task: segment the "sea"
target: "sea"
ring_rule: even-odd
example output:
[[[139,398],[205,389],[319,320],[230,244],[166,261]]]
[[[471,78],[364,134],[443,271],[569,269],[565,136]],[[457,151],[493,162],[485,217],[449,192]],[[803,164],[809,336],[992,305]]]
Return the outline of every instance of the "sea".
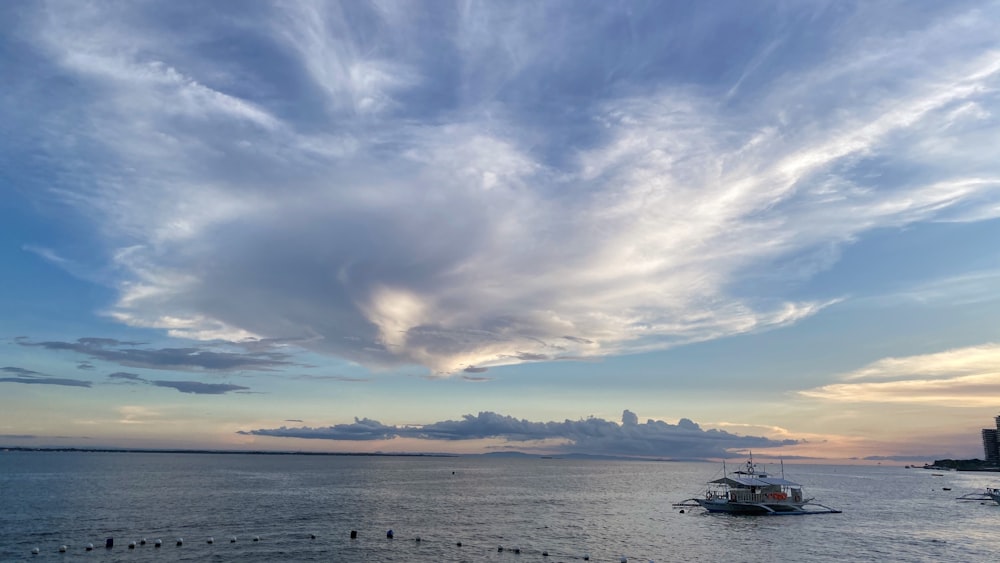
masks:
[[[783,464],[786,478],[802,483],[808,496],[843,513],[802,516],[736,516],[707,513],[699,508],[676,508],[672,504],[702,493],[707,481],[721,476],[721,465],[707,462],[622,461],[502,457],[346,456],[171,453],[1,451],[0,456],[0,561],[243,562],[459,562],[550,563],[576,561],[610,562],[929,561],[1000,561],[1000,507],[992,502],[955,500],[1000,483],[1000,474],[925,470],[894,465],[868,466]],[[767,465],[772,475],[781,472],[777,464]]]

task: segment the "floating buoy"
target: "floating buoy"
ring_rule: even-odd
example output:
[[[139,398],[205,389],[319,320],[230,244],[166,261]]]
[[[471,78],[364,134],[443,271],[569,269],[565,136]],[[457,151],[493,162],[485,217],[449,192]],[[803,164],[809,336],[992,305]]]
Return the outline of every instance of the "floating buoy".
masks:
[[[183,540],[182,538],[178,538],[176,542],[177,547],[178,546],[182,546],[183,544]]]
[[[128,549],[135,549],[136,545],[136,542],[134,541],[130,541],[128,545]]]
[[[314,534],[310,534],[310,539],[314,540],[316,539],[316,535]],[[356,536],[352,536],[352,538],[354,537]]]
[[[521,550],[519,546],[515,546],[514,550],[512,551],[516,554],[520,554]]]
[[[590,560],[590,555],[588,554],[584,554],[583,559],[583,560],[588,561]]]
[[[350,538],[352,539],[356,539],[357,537],[357,531],[355,530],[351,530],[350,534]],[[313,540],[315,537],[316,536],[313,536]]]
[[[626,563],[628,562],[628,558],[627,557],[623,555],[620,559],[620,563]]]
[[[237,539],[235,536],[232,536],[230,539],[230,543],[236,543]]]
[[[393,539],[394,535],[393,531],[394,530],[390,529],[386,532],[386,537],[389,539]]]
[[[157,548],[161,547],[162,543],[162,541],[161,539],[157,539],[156,541],[155,539],[154,546]]]
[[[463,545],[461,541],[460,541],[456,543],[457,548],[458,547],[462,547],[462,545]]]
[[[543,557],[545,557],[549,556],[549,553],[547,551],[543,551],[542,554]]]
[[[38,555],[40,552],[39,548],[36,547],[32,549],[31,552],[34,555]]]
[[[258,536],[254,536],[252,541],[256,542],[260,541],[260,537]]]
[[[113,548],[114,544],[114,542],[113,537],[110,537],[106,539],[105,548],[109,549]]]
[[[498,547],[497,552],[503,552],[504,550],[503,546],[501,545],[499,546]]]
[[[214,539],[213,537],[209,537],[207,540],[208,545],[209,544],[213,544],[214,543]]]
[[[420,536],[416,536],[415,539],[416,542],[420,542],[421,540]]]
[[[685,512],[685,510],[684,509],[680,509],[679,512],[680,514],[684,514]]]
[[[142,537],[139,543],[141,545],[146,545],[147,543],[147,539]]]
[[[61,545],[58,551],[61,553],[65,553],[67,550],[67,546],[65,545]]]
[[[89,543],[85,548],[86,551],[92,551],[94,548],[93,544],[91,543]]]

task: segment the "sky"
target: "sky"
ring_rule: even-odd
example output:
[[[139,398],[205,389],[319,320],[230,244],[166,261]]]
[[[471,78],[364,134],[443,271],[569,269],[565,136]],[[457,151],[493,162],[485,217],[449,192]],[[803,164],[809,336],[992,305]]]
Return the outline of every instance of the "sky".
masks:
[[[0,4],[0,446],[378,452],[599,454],[674,459],[714,459],[753,454],[793,460],[919,461],[983,456],[980,434],[1000,412],[1000,33],[1000,3],[993,1],[583,1],[117,2],[12,0]]]

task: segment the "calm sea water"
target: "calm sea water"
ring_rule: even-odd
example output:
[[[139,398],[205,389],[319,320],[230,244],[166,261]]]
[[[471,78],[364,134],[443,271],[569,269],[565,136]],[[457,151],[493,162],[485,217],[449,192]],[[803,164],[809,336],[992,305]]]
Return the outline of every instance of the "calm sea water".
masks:
[[[843,514],[785,517],[740,517],[707,514],[696,508],[682,514],[670,504],[695,495],[721,468],[707,463],[578,461],[561,459],[524,459],[285,456],[187,454],[0,452],[0,561],[141,561],[526,562],[593,561],[709,561],[994,561],[1000,558],[1000,505],[957,502],[954,497],[1000,483],[1000,474],[949,472],[937,477],[927,470],[881,467],[786,465],[786,476],[803,484],[820,502],[844,510]],[[143,538],[150,543],[128,550],[128,543]],[[104,550],[105,538],[114,537],[115,548]],[[164,546],[152,547],[158,537]]]

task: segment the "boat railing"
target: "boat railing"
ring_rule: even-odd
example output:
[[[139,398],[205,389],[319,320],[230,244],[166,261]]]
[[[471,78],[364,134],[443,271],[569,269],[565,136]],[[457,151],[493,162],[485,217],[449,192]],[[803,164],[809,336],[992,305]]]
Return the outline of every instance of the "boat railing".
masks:
[[[788,502],[793,500],[787,493],[775,491],[776,492],[765,492],[755,493],[744,491],[737,491],[731,490],[729,494],[729,500],[736,502],[760,503]]]

